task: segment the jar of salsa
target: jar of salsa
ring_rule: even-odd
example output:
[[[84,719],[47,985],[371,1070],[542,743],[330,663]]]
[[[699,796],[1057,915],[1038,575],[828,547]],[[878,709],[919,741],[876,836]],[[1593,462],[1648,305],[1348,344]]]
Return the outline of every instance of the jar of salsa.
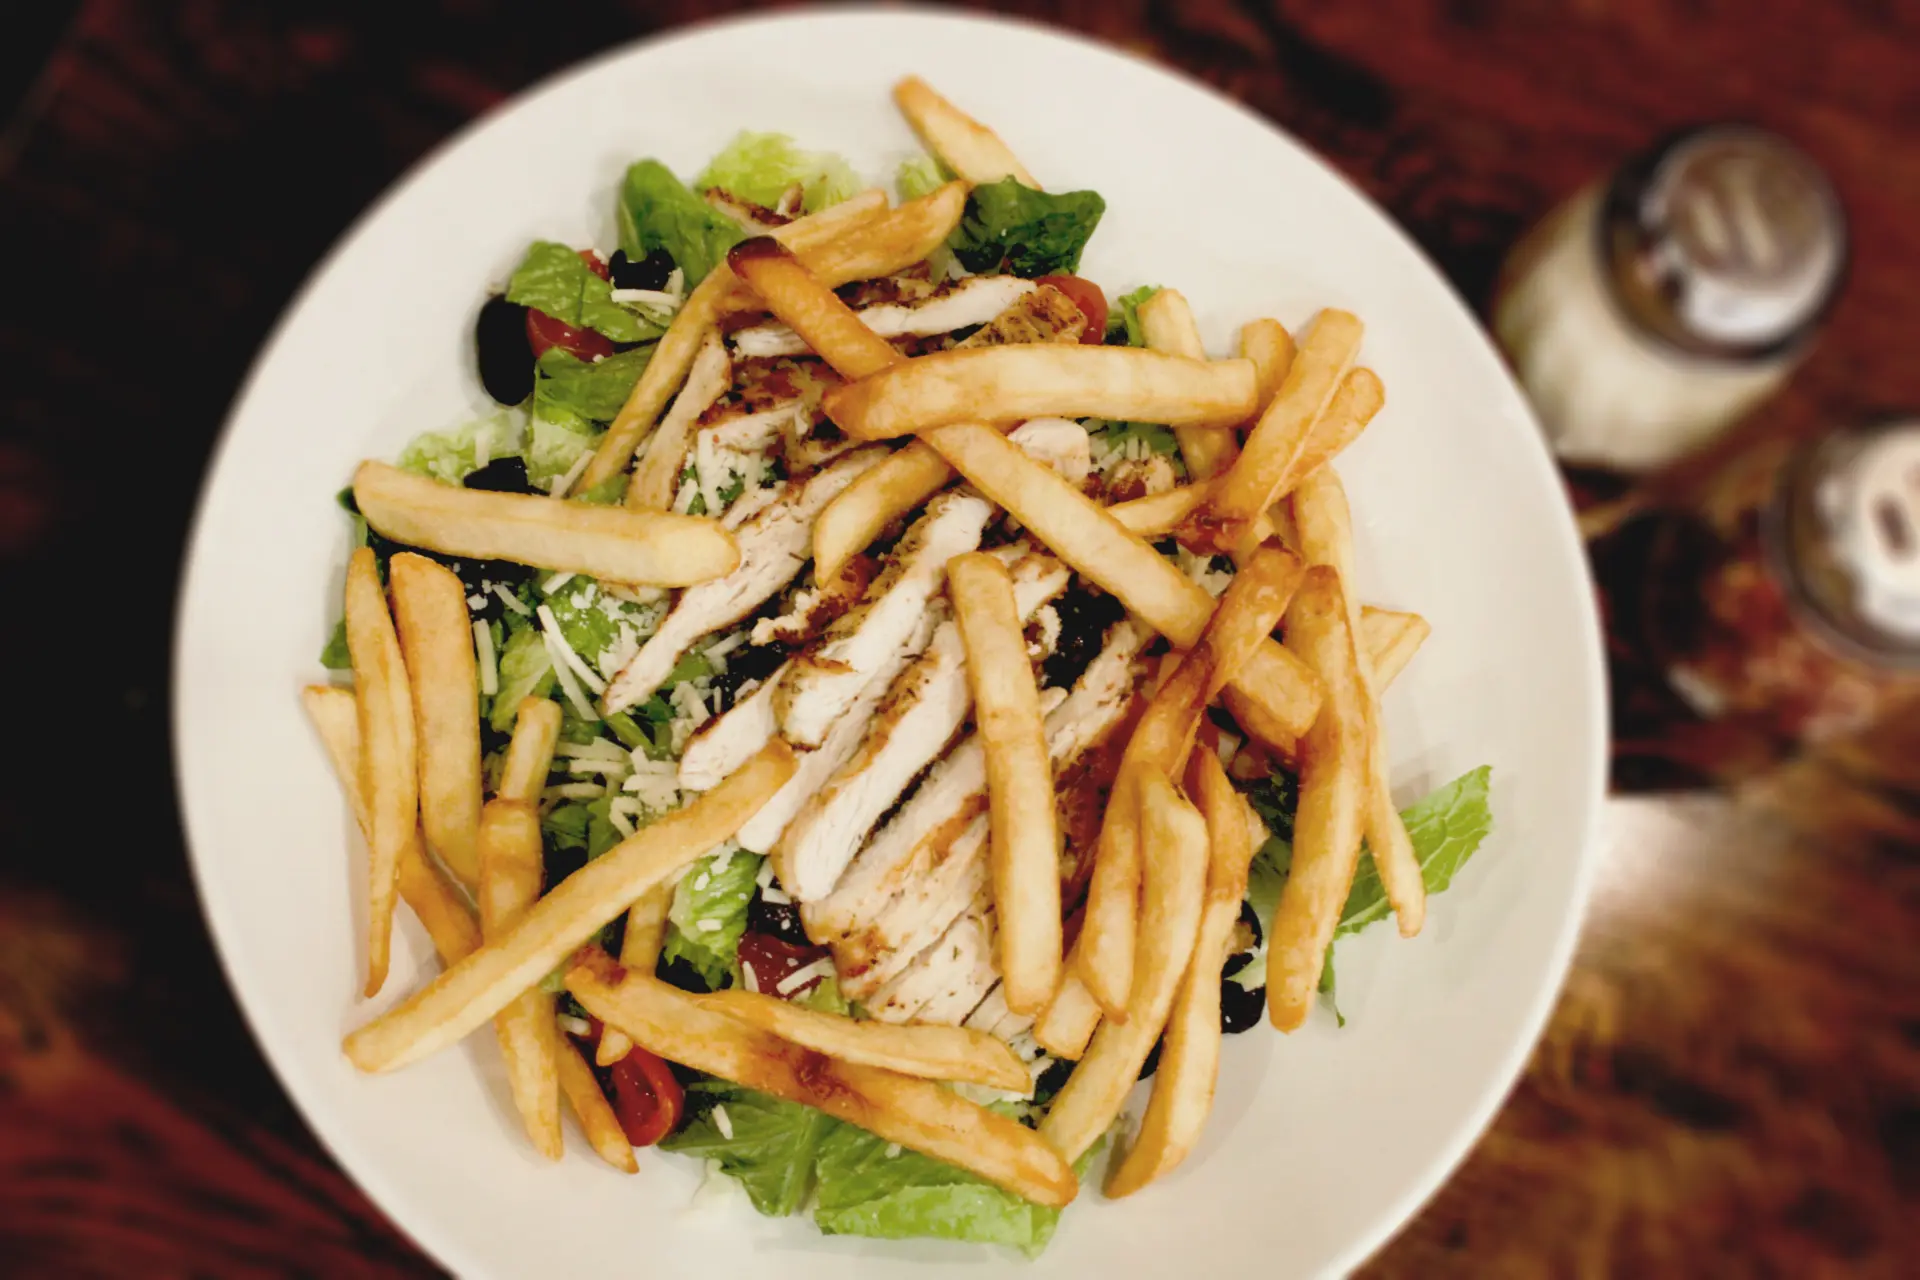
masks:
[[[1920,696],[1920,418],[1905,418],[1832,433],[1795,448],[1749,455],[1716,475],[1693,514],[1661,516],[1651,555],[1645,630],[1675,690],[1702,715],[1714,719],[1738,719],[1783,740],[1816,744],[1859,731],[1894,707]]]

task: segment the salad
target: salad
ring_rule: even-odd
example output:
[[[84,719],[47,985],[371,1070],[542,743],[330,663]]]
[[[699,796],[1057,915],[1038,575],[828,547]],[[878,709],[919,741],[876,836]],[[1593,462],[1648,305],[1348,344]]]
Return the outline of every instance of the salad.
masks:
[[[1076,274],[1105,208],[1095,191],[1048,192],[996,135],[912,77],[895,98],[927,149],[875,189],[844,160],[775,134],[742,133],[688,183],[651,158],[631,164],[618,191],[617,246],[535,242],[474,321],[476,371],[499,411],[363,464],[340,497],[354,531],[341,622],[320,661],[351,681],[304,692],[366,841],[369,995],[383,989],[397,903],[418,917],[446,966],[434,981],[346,1038],[347,1056],[370,1072],[404,1066],[492,1022],[529,1142],[559,1160],[569,1113],[602,1160],[629,1173],[649,1145],[697,1162],[764,1215],[808,1214],[825,1234],[943,1238],[1040,1251],[1103,1149],[1106,1195],[1130,1195],[1181,1163],[1207,1119],[1224,1038],[1266,1021],[1287,1032],[1333,1001],[1335,940],[1391,917],[1408,937],[1491,828],[1486,767],[1395,811],[1380,700],[1429,633],[1424,618],[1357,602],[1349,505],[1332,461],[1385,403],[1355,316],[1328,309],[1296,338],[1275,320],[1250,320],[1234,358],[1211,358],[1178,291]],[[1153,1080],[1136,1133],[1116,1141],[1134,1084]]]

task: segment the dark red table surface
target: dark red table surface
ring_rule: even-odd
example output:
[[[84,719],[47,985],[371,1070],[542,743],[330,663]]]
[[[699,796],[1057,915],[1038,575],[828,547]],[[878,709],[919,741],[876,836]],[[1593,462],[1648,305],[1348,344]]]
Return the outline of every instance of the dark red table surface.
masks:
[[[369,3],[101,0],[0,19],[11,116],[0,138],[0,596],[13,616],[0,650],[8,744],[0,789],[0,1270],[6,1276],[402,1276],[435,1270],[322,1152],[264,1064],[224,986],[194,898],[174,809],[167,732],[167,626],[190,503],[222,416],[254,351],[302,278],[354,215],[422,153],[517,90],[588,53],[731,6],[664,4]],[[1612,635],[1618,744],[1599,889],[1571,979],[1526,1076],[1468,1162],[1367,1269],[1379,1276],[1912,1275],[1920,1196],[1920,729],[1908,717],[1808,758],[1685,717],[1625,633]],[[1791,436],[1887,406],[1920,407],[1920,9],[1898,0],[1586,0],[1566,5],[1477,0],[1326,3],[1068,1],[1034,11],[1189,72],[1243,100],[1313,146],[1400,220],[1476,308],[1514,237],[1567,194],[1669,127],[1736,116],[1785,130],[1829,167],[1853,217],[1856,266],[1827,338],[1788,393],[1749,426],[1749,438]],[[1613,612],[1640,584],[1630,532],[1595,549]]]

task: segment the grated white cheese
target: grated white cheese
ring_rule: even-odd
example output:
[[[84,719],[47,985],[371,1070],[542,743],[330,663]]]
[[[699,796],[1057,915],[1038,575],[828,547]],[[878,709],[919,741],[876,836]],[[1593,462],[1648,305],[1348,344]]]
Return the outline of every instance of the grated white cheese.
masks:
[[[900,1143],[896,1142],[891,1142],[886,1149],[885,1154],[888,1159],[896,1158],[900,1155],[903,1149]]]
[[[690,513],[693,498],[701,493],[701,491],[696,479],[690,478],[683,481],[674,501],[673,510],[681,515]]]
[[[720,464],[711,433],[701,432],[696,437],[696,474],[705,506],[705,513],[710,517],[718,517],[721,513],[720,489],[724,486],[720,476]]]
[[[542,583],[540,588],[543,595],[551,596],[563,587],[575,577],[575,573],[569,571],[557,573],[551,576]]]
[[[558,638],[555,632],[542,630],[541,635],[565,697],[577,715],[584,720],[598,720],[600,717],[580,686],[579,682],[566,660],[572,653]]]
[[[609,821],[619,832],[623,838],[630,837],[635,834],[636,829],[632,820],[622,811],[610,804],[608,808],[608,815]]]
[[[696,729],[711,718],[711,714],[699,691],[694,686],[695,682],[684,682],[675,686],[670,698],[671,703],[680,713]]]
[[[476,653],[480,693],[489,696],[497,694],[499,686],[497,660],[489,624],[482,620],[475,620],[472,624]]]
[[[531,616],[531,612],[525,604],[514,594],[498,583],[490,584],[489,588],[502,602],[506,607],[522,616]]]
[[[606,681],[569,646],[549,605],[541,604],[536,611],[551,649],[556,650],[556,658],[570,668],[595,695],[605,692]]]
[[[834,965],[831,957],[822,957],[792,972],[779,982],[776,987],[777,993],[783,996],[789,995],[816,979],[823,979],[834,974]]]
[[[792,902],[791,896],[783,890],[769,885],[762,889],[762,896],[766,902],[774,904],[788,904]]]
[[[775,875],[772,859],[765,859],[756,873],[756,885],[763,890],[772,886]]]
[[[467,597],[466,603],[470,612],[476,612],[485,606],[485,597],[477,593]]]
[[[552,483],[550,491],[551,496],[564,499],[590,463],[594,452],[592,449],[584,449],[580,455],[564,474]]]
[[[586,1020],[567,1014],[557,1014],[556,1020],[561,1030],[568,1034],[581,1037],[591,1036],[591,1026]]]
[[[664,285],[664,291],[676,298],[684,298],[686,294],[685,276],[683,270],[676,266],[670,273]]]
[[[711,933],[720,931],[723,927],[723,922],[710,918],[697,921],[695,926],[698,932]]]
[[[733,1127],[725,1106],[721,1104],[714,1107],[711,1113],[712,1118],[723,1139],[730,1140],[734,1137]]]
[[[600,784],[581,782],[571,782],[548,787],[542,791],[542,800],[575,799],[595,799],[607,795],[607,788]]]
[[[644,806],[634,797],[621,796],[611,801],[609,805],[609,813],[618,813],[637,818],[643,811]]]
[[[743,961],[741,967],[743,985],[746,990],[753,993],[758,993],[760,988],[757,976],[751,964]]]

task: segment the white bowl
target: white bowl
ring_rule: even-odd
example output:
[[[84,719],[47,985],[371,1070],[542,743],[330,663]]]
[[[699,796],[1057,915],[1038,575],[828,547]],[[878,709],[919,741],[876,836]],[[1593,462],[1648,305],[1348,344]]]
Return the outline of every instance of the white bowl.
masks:
[[[1079,40],[1018,24],[913,13],[837,13],[734,22],[619,50],[552,80],[461,134],[379,201],[318,269],[271,339],[234,411],[201,503],[180,618],[176,689],[178,774],[199,888],[230,979],[278,1076],[336,1157],[402,1228],[463,1276],[738,1274],[771,1261],[785,1278],[961,1274],[1000,1254],[964,1246],[819,1237],[807,1220],[688,1212],[695,1163],[648,1153],[632,1179],[610,1172],[578,1140],[565,1163],[543,1167],[511,1116],[492,1036],[386,1078],[361,1077],[340,1054],[340,1036],[437,970],[422,933],[403,918],[388,993],[370,1007],[355,996],[363,920],[356,848],[336,785],[296,699],[338,611],[347,527],[332,499],[355,463],[486,407],[469,354],[474,310],[536,236],[612,247],[613,185],[630,160],[651,155],[690,175],[739,128],[781,129],[884,180],[917,145],[888,98],[895,78],[916,71],[991,124],[1049,186],[1098,189],[1109,208],[1082,267],[1113,294],[1149,281],[1183,289],[1213,350],[1228,351],[1241,321],[1267,315],[1297,327],[1324,304],[1350,308],[1369,323],[1363,355],[1388,387],[1389,406],[1341,464],[1353,497],[1366,598],[1425,613],[1435,634],[1389,697],[1396,784],[1403,803],[1480,762],[1494,765],[1496,830],[1410,943],[1381,926],[1339,946],[1342,1031],[1324,1014],[1288,1038],[1259,1029],[1227,1041],[1217,1105],[1201,1148],[1176,1175],[1120,1207],[1087,1187],[1032,1275],[1313,1274],[1353,1267],[1417,1209],[1492,1117],[1542,1027],[1576,939],[1604,773],[1604,703],[1597,623],[1581,549],[1536,425],[1482,333],[1436,271],[1376,208],[1295,143],[1237,106],[1171,73]]]

